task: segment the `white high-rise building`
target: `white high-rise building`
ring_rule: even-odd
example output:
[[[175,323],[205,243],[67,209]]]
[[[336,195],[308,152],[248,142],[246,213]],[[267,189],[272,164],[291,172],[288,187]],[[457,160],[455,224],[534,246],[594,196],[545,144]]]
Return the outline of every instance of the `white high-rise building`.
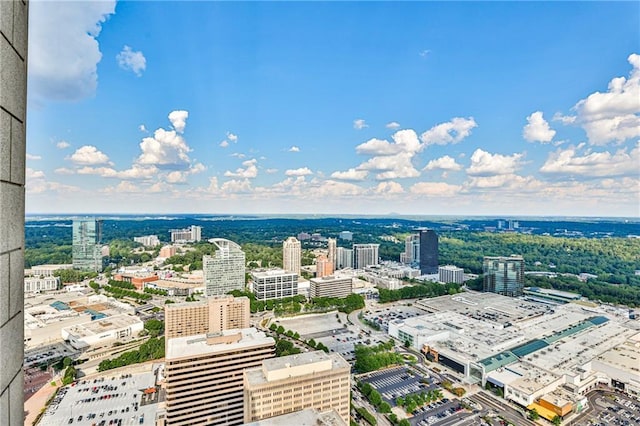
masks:
[[[202,227],[193,225],[188,228],[172,230],[170,231],[171,235],[171,242],[197,242],[201,241],[201,235]]]
[[[439,281],[445,283],[455,283],[462,284],[464,281],[464,269],[451,265],[446,265],[444,266],[439,266],[438,270],[439,276]]]
[[[298,275],[292,272],[286,272],[281,269],[275,269],[271,270],[259,270],[251,272],[253,283],[253,292],[258,300],[283,299],[281,298],[290,297],[298,295]]]
[[[367,266],[378,265],[378,260],[379,244],[353,244],[354,266],[355,269],[363,269]]]
[[[245,269],[246,261],[245,254],[239,245],[231,241],[220,238],[215,238],[208,241],[216,246],[216,253],[212,256],[207,255],[203,256],[203,267],[205,290],[206,297],[224,295],[233,290],[243,290],[245,286]]]
[[[300,276],[301,262],[301,243],[294,237],[289,237],[283,243],[283,269],[288,272],[293,272]]]
[[[353,250],[341,247],[336,248],[336,254],[337,262],[335,266],[335,270],[349,268],[353,268]]]
[[[420,238],[419,234],[412,234],[407,236],[405,240],[405,251],[400,256],[400,262],[406,264],[415,265],[419,264],[420,258]]]

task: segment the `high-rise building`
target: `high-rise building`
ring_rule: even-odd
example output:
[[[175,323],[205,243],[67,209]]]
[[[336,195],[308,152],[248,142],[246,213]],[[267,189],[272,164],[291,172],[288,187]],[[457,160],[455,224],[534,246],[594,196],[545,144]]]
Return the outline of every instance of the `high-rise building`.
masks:
[[[349,422],[350,390],[350,365],[337,353],[327,354],[323,350],[263,360],[260,368],[247,369],[244,373],[244,423],[251,422],[311,408],[321,411],[335,410],[345,422]]]
[[[326,297],[337,298],[343,298],[351,294],[353,289],[353,279],[350,277],[342,277],[327,276],[319,278],[314,278],[310,279],[310,288],[309,297],[312,298]]]
[[[279,299],[298,295],[298,276],[295,272],[290,272],[280,269],[273,269],[271,270],[257,270],[252,272],[253,293],[255,294],[257,300],[262,300]]]
[[[245,286],[245,268],[246,262],[245,254],[239,245],[226,239],[219,238],[215,238],[208,241],[216,246],[216,250],[213,256],[207,255],[203,256],[203,269],[205,289],[205,294],[207,297],[226,294],[233,290],[243,290]]]
[[[29,2],[0,2],[0,5],[0,149],[0,296],[0,363],[2,367],[0,374],[0,425],[15,426],[24,424],[23,386],[24,338],[24,286],[25,212],[26,112],[27,108],[27,63]]]
[[[363,269],[367,266],[378,265],[379,261],[378,250],[379,252],[379,244],[353,244],[354,269]]]
[[[246,297],[234,297],[226,294],[225,296],[214,296],[201,301],[170,304],[165,305],[165,339],[218,332],[231,329],[250,328],[250,300]]]
[[[341,247],[337,247],[336,252],[337,264],[334,266],[337,271],[338,269],[353,268],[353,250]]]
[[[171,242],[197,242],[201,241],[201,233],[202,227],[193,225],[188,228],[172,230],[170,231],[171,237]]]
[[[260,367],[263,361],[275,355],[275,343],[274,339],[253,328],[222,331],[224,332],[167,339],[165,359],[166,394],[166,424],[170,426],[223,425],[239,425],[243,423],[244,412],[243,373],[245,369]]]
[[[524,260],[521,256],[514,255],[507,257],[484,257],[483,264],[483,291],[497,293],[502,295],[515,297],[522,296],[524,285]]]
[[[411,234],[405,238],[405,250],[400,256],[400,262],[405,264],[414,265],[418,265],[420,261],[420,234]]]
[[[94,219],[74,219],[72,227],[72,261],[74,269],[84,270],[98,272],[102,270],[102,246],[101,242],[102,232],[102,221]]]
[[[296,273],[299,277],[301,266],[301,243],[294,237],[288,237],[283,243],[283,270]]]
[[[148,236],[134,237],[134,242],[135,242],[139,243],[146,247],[154,247],[160,244],[160,242],[157,236],[158,235],[146,235]]]
[[[451,265],[446,265],[444,266],[439,266],[438,271],[439,277],[439,281],[443,283],[453,283],[462,284],[464,281],[464,269]]]
[[[327,255],[329,262],[331,262],[334,270],[337,268],[337,240],[334,238],[328,238],[327,242],[328,246],[328,251]],[[332,273],[335,271],[330,272]]]
[[[326,276],[332,275],[334,271],[334,266],[327,256],[321,254],[316,257],[316,277],[318,278]]]
[[[167,258],[171,257],[175,255],[177,251],[175,246],[169,245],[162,247],[159,253],[159,257],[163,258]]]
[[[420,271],[422,275],[434,274],[438,274],[438,236],[434,230],[423,230],[419,230],[420,257],[419,261]]]

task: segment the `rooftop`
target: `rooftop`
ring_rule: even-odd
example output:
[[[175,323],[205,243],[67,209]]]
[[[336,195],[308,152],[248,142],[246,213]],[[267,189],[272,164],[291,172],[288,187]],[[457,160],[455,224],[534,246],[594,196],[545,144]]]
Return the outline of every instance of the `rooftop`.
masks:
[[[66,329],[69,333],[79,338],[81,338],[97,334],[106,333],[104,332],[125,328],[132,325],[142,323],[142,322],[137,316],[126,314],[122,314],[109,317],[104,319],[92,321],[72,326]]]
[[[192,336],[179,337],[168,339],[166,343],[166,360],[171,360],[191,356],[196,356],[219,353],[244,348],[255,346],[269,345],[275,345],[275,340],[271,337],[267,337],[265,333],[254,328],[248,328],[244,329],[238,329],[226,330],[219,333],[207,334],[203,334]],[[231,342],[232,343],[211,344],[210,342],[217,337]]]
[[[254,422],[245,424],[247,426],[270,426],[293,425],[335,426],[346,426],[346,424],[334,410],[323,412],[318,412],[312,409],[303,410]]]
[[[336,353],[328,354],[322,351],[314,351],[312,352],[304,353],[269,359],[264,360],[261,368],[245,370],[245,375],[248,382],[252,385],[258,385],[285,379],[292,377],[297,377],[335,369],[344,369],[350,372],[350,366],[346,360]]]

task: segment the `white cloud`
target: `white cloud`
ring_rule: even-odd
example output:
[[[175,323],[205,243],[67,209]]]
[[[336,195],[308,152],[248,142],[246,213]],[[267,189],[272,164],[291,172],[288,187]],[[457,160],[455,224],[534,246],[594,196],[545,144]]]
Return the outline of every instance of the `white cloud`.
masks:
[[[146,134],[147,130],[144,124],[142,124],[138,126],[138,128],[141,132],[145,132]]]
[[[471,157],[471,165],[466,171],[468,175],[475,176],[505,175],[513,173],[521,167],[521,162],[523,154],[516,153],[510,156],[498,154],[492,154],[481,149],[476,149]]]
[[[39,100],[56,100],[73,101],[93,96],[97,86],[97,65],[102,57],[97,39],[103,24],[115,10],[116,1],[82,2],[54,2],[38,1],[29,5],[29,96]]]
[[[353,121],[353,127],[358,130],[368,127],[364,119],[357,119]]]
[[[246,155],[242,153],[233,153],[229,155],[232,157],[236,157],[234,158],[242,159],[246,157]]]
[[[152,165],[161,166],[167,168],[187,168],[190,164],[190,159],[188,155],[191,149],[187,144],[183,137],[175,132],[179,128],[184,129],[184,122],[181,117],[186,118],[186,115],[180,114],[172,118],[170,113],[169,117],[176,130],[170,131],[160,128],[155,131],[152,137],[145,137],[139,145],[142,152],[136,161],[140,165]]]
[[[461,186],[449,184],[444,182],[418,182],[411,186],[409,190],[412,194],[433,197],[452,197],[458,194],[461,190]]]
[[[42,158],[42,157],[38,155],[34,155],[27,153],[26,154],[26,159],[29,160],[41,160]]]
[[[233,179],[223,183],[220,188],[220,190],[226,193],[248,193],[252,192],[251,182],[247,179],[240,180],[238,179]]]
[[[489,189],[494,190],[499,188],[506,193],[512,191],[520,195],[535,193],[544,190],[545,184],[531,176],[523,177],[513,173],[489,176],[477,176],[471,177],[469,181],[464,184],[467,191],[472,192],[479,190],[482,191]]]
[[[309,195],[313,197],[349,197],[361,195],[365,192],[364,189],[357,185],[350,183],[331,180],[327,180],[314,187]]]
[[[302,167],[304,168],[292,169],[286,170],[285,173],[286,176],[305,176],[313,174],[313,172],[307,167]]]
[[[419,56],[423,57],[427,57],[431,51],[431,50],[426,49],[428,50],[422,50],[420,53],[419,51]]]
[[[399,128],[400,126],[401,125],[397,122],[394,121],[387,123],[385,127],[389,129],[393,129],[394,130]]]
[[[640,136],[640,76],[640,54],[631,54],[628,58],[628,62],[633,66],[628,79],[624,77],[613,78],[609,83],[607,92],[594,92],[585,99],[579,101],[573,108],[576,114],[575,122],[583,127],[591,144],[602,145],[612,142],[622,143],[627,140]]]
[[[421,173],[413,167],[412,161],[413,153],[400,153],[395,155],[374,157],[357,167],[357,170],[374,170],[382,172],[376,175],[376,179],[380,180],[402,178],[418,177]]]
[[[405,192],[403,186],[397,182],[391,181],[386,181],[384,182],[380,182],[373,190],[374,194],[385,195],[389,195],[400,194]]]
[[[70,175],[75,174],[74,170],[64,167],[60,168],[58,168],[54,170],[54,173],[62,175]]]
[[[229,142],[227,140],[223,140],[223,141],[219,143],[219,146],[223,148],[225,148],[229,146]]]
[[[435,170],[454,171],[458,171],[462,169],[462,165],[458,164],[455,159],[447,155],[443,156],[443,157],[429,161],[429,163],[425,166],[424,170]]]
[[[186,183],[187,174],[183,172],[179,171],[173,171],[169,173],[168,173],[166,177],[166,181],[169,183],[173,184],[180,183]]]
[[[540,169],[541,173],[556,175],[572,176],[597,177],[638,176],[640,173],[640,143],[628,153],[626,148],[620,149],[613,154],[607,151],[601,152],[592,152],[588,151],[581,155],[579,151],[585,146],[581,144],[577,147],[572,146],[565,149],[560,149],[551,153],[544,164]]]
[[[300,152],[300,148],[297,146],[291,146],[288,151],[291,152]]]
[[[238,136],[230,132],[227,132],[226,135],[228,140],[234,143],[237,143],[238,139]]]
[[[278,172],[278,169],[274,168],[269,168],[265,170],[265,173],[270,174],[274,174]]]
[[[77,149],[69,158],[73,162],[78,165],[91,165],[110,164],[109,157],[94,146],[89,145],[85,145]]]
[[[243,162],[242,165],[244,167],[237,168],[235,172],[230,171],[226,171],[223,176],[229,177],[249,179],[250,178],[254,178],[258,176],[257,159],[252,159]]]
[[[65,149],[70,147],[70,144],[68,142],[64,141],[59,141],[56,145],[57,148],[60,149]]]
[[[346,171],[336,171],[331,174],[330,177],[335,179],[353,181],[362,181],[368,176],[369,172],[365,170],[356,170],[355,168],[351,168]]]
[[[411,129],[396,131],[392,137],[393,143],[383,140],[373,138],[366,142],[357,146],[355,151],[359,154],[376,155],[382,156],[398,154],[403,152],[412,154],[418,152],[421,148],[421,144],[415,131]]]
[[[45,176],[44,172],[42,171],[32,169],[28,167],[27,167],[25,171],[25,176],[27,180],[34,179],[44,178]]]
[[[473,117],[466,118],[456,117],[448,122],[439,124],[421,134],[420,138],[425,145],[445,145],[451,143],[458,143],[471,134],[471,130],[478,126]]]
[[[122,69],[134,72],[139,78],[142,74],[142,70],[143,72],[146,68],[146,59],[141,51],[133,51],[130,46],[125,45],[120,53],[116,57],[118,64]]]
[[[556,131],[550,128],[549,124],[543,117],[543,113],[540,111],[536,111],[527,117],[528,124],[523,127],[523,135],[524,139],[530,142],[539,142],[546,143],[551,142],[556,133]]]
[[[574,124],[576,121],[577,117],[575,116],[568,116],[564,115],[559,112],[556,112],[551,120],[556,121],[560,121],[562,124],[567,125]]]
[[[182,110],[176,110],[169,113],[168,117],[171,123],[175,130],[179,133],[183,133],[186,126],[186,120],[188,117],[188,111]]]

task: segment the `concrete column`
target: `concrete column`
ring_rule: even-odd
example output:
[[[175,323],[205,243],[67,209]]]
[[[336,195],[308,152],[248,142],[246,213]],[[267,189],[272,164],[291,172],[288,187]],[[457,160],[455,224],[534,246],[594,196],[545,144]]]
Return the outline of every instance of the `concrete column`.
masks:
[[[0,425],[16,426],[24,423],[23,387],[24,331],[24,307],[23,298],[25,187],[25,174],[26,140],[25,136],[27,67],[28,3],[22,0],[12,1],[0,0]]]

